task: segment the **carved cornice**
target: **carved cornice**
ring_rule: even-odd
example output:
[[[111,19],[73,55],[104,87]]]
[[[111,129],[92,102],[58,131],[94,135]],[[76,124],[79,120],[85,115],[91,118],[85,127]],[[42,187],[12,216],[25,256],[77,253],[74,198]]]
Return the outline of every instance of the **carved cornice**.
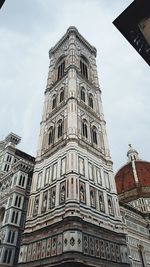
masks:
[[[56,43],[54,47],[52,47],[49,51],[49,58],[51,58],[51,55],[56,52],[59,47],[68,39],[71,34],[74,34],[84,45],[85,46],[87,47],[90,52],[96,56],[97,51],[95,47],[91,45],[90,44],[78,31],[76,27],[72,26],[70,27],[69,27],[67,31],[63,37]]]

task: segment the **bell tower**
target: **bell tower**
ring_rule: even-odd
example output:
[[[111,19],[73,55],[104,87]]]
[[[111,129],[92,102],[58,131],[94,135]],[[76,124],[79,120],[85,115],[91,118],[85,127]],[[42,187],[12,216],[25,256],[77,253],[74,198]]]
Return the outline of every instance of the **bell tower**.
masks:
[[[75,27],[70,27],[66,33],[54,47],[49,51],[50,62],[42,119],[40,127],[40,131],[36,161],[33,177],[25,230],[20,251],[19,262],[19,266],[60,266],[129,266],[128,261],[127,248],[123,231],[111,160],[107,139],[106,128],[106,123],[104,119],[101,98],[101,92],[98,80],[96,61],[96,49],[92,46],[83,38]]]

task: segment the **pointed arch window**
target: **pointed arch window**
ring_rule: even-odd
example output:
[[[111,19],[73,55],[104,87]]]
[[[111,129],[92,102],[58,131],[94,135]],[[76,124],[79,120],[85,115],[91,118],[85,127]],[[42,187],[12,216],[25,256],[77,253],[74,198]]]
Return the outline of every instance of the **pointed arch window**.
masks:
[[[64,88],[60,93],[60,104],[64,99]]]
[[[48,138],[48,142],[49,146],[51,144],[53,144],[54,140],[54,128],[52,127],[50,127],[49,132]]]
[[[85,102],[85,90],[83,86],[81,89],[81,100]]]
[[[62,120],[59,120],[58,123],[58,129],[57,138],[60,139],[58,138],[62,137],[63,131],[63,125]]]
[[[93,126],[92,129],[92,142],[97,145],[97,130],[95,126]]]
[[[88,138],[88,135],[87,124],[86,120],[83,120],[82,125],[82,135],[87,138]]]
[[[56,106],[56,96],[54,96],[52,102],[52,108],[53,110]]]
[[[58,79],[59,79],[64,75],[65,65],[65,61],[63,61],[63,63],[62,61],[58,67]]]
[[[80,67],[81,75],[85,77],[87,80],[88,78],[88,71],[87,66],[84,61],[83,63],[83,60],[80,60]]]
[[[91,93],[89,96],[89,105],[93,110],[93,97]]]

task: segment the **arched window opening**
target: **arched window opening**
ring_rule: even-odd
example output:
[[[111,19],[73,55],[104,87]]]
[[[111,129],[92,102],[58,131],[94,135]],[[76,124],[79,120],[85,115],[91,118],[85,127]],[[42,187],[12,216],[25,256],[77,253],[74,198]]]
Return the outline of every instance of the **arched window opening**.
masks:
[[[5,208],[3,206],[0,210],[0,225],[2,223],[4,218],[5,212]]]
[[[81,89],[81,100],[85,102],[85,91],[83,87]]]
[[[89,96],[89,105],[93,110],[93,97],[91,93]]]
[[[19,185],[21,185],[22,181],[22,174],[21,176],[20,174]]]
[[[60,104],[64,99],[64,91],[63,89],[60,93]]]
[[[25,176],[23,176],[22,185],[22,187],[24,187],[25,181]]]
[[[18,204],[18,196],[16,196],[15,202],[15,206],[19,205]]]
[[[92,130],[92,142],[96,144],[97,144],[97,132],[96,127],[93,127]]]
[[[88,138],[87,124],[85,120],[82,122],[82,135],[87,138]]]
[[[11,222],[13,223],[14,221],[15,215],[15,211],[13,211]]]
[[[88,73],[87,66],[81,59],[80,62],[80,67],[81,75],[83,75],[87,80],[88,78]]]
[[[52,101],[52,108],[53,110],[56,106],[56,97],[55,95]]]
[[[54,138],[54,128],[52,127],[50,127],[48,139],[48,144],[50,144],[48,145],[53,144]]]
[[[58,67],[58,79],[59,79],[64,75],[65,65],[65,61],[63,61]]]
[[[63,130],[63,126],[62,121],[61,119],[58,123],[58,135],[57,133],[58,140],[61,136],[62,138]]]

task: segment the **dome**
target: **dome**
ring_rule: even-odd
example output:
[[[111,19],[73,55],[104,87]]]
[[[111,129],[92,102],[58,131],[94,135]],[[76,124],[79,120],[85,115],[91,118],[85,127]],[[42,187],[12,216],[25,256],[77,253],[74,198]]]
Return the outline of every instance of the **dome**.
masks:
[[[128,163],[121,168],[119,170],[116,174],[115,177],[116,186],[119,199],[120,202],[129,202],[133,200],[137,199],[141,197],[150,197],[150,162],[143,161],[136,157],[132,157],[129,156],[131,156],[130,152],[132,152],[132,155],[133,156],[135,151],[135,153],[137,157],[137,151],[132,149],[132,151],[131,150],[131,145],[130,148],[127,154],[129,161],[129,163]]]

